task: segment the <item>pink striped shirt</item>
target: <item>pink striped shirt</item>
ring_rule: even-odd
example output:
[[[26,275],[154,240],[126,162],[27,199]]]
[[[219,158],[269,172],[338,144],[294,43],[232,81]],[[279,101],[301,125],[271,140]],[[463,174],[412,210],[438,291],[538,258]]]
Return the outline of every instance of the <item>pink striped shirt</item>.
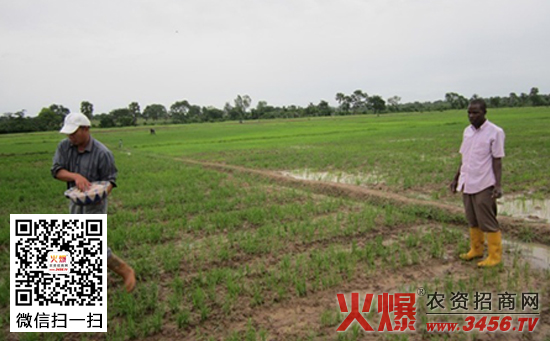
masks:
[[[467,194],[473,194],[478,193],[491,186],[495,185],[495,178],[492,165],[492,158],[501,158],[505,156],[504,149],[504,145],[505,135],[503,129],[486,120],[478,130],[472,125],[465,128],[462,143],[460,149],[462,156],[462,164],[457,189]]]

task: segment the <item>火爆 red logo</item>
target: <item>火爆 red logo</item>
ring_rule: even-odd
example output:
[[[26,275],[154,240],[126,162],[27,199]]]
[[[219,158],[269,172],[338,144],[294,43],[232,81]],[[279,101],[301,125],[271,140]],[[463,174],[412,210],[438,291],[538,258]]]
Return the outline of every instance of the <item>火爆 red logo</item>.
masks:
[[[53,251],[48,253],[47,259],[49,260],[46,265],[45,272],[59,274],[66,274],[71,272],[72,265],[72,261],[70,253],[65,251]]]
[[[407,331],[405,330],[415,331],[414,325],[416,321],[416,294],[412,293],[398,293],[392,294],[384,293],[378,295],[378,303],[377,312],[382,314],[380,322],[377,331]],[[374,294],[366,293],[361,313],[359,310],[359,293],[351,293],[351,312],[349,312],[344,294],[337,294],[338,302],[342,313],[349,313],[348,315],[337,329],[337,331],[345,331],[353,321],[357,321],[365,331],[374,331],[373,327],[370,325],[362,314],[370,312]],[[393,321],[389,315],[392,311],[394,315]]]

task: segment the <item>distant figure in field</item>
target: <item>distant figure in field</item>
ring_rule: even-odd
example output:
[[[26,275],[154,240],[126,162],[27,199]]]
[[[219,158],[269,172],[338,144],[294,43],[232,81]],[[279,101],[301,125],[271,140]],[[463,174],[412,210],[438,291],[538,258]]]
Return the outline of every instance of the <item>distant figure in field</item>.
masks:
[[[119,149],[122,149],[123,145],[123,143],[122,139],[119,139]]]
[[[452,193],[462,190],[466,218],[470,227],[470,249],[468,253],[461,254],[460,258],[467,261],[484,256],[485,235],[487,236],[488,248],[488,257],[476,265],[483,267],[491,267],[500,263],[502,253],[501,230],[496,218],[497,212],[496,200],[502,196],[501,180],[502,166],[502,159],[505,155],[504,150],[505,135],[503,129],[490,122],[485,118],[486,112],[486,102],[481,99],[473,99],[468,106],[468,117],[471,125],[465,128],[460,151],[462,158],[459,168],[450,186]]]
[[[151,128],[150,130],[150,134],[152,135],[156,135],[156,133],[155,129]]]

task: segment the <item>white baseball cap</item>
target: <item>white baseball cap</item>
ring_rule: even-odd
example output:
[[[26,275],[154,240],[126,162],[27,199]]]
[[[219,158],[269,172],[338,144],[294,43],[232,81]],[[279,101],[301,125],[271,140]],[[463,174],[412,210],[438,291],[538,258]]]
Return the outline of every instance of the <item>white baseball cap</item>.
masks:
[[[89,120],[84,114],[80,113],[70,113],[65,117],[64,124],[60,131],[60,133],[67,134],[71,134],[75,132],[80,126],[91,126],[91,122]]]

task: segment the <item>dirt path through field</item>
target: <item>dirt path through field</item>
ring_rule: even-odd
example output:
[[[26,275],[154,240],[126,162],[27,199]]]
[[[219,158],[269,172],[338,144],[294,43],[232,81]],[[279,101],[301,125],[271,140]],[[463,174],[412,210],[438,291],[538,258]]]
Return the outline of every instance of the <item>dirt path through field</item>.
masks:
[[[202,161],[180,157],[175,160],[224,172],[239,173],[246,173],[260,176],[274,181],[278,184],[295,187],[305,187],[315,192],[333,196],[339,196],[362,200],[366,200],[378,205],[390,204],[401,207],[405,206],[422,208],[427,217],[434,216],[438,216],[438,213],[447,215],[447,219],[451,222],[465,224],[462,207],[452,205],[440,202],[409,198],[395,193],[373,189],[365,187],[348,184],[299,179],[287,176],[275,171],[254,169],[233,165]],[[541,223],[529,222],[522,219],[503,216],[499,216],[499,220],[502,229],[505,233],[509,233],[517,237],[522,230],[527,229],[531,230],[532,240],[549,245],[550,241],[547,236],[550,229],[550,223]]]

